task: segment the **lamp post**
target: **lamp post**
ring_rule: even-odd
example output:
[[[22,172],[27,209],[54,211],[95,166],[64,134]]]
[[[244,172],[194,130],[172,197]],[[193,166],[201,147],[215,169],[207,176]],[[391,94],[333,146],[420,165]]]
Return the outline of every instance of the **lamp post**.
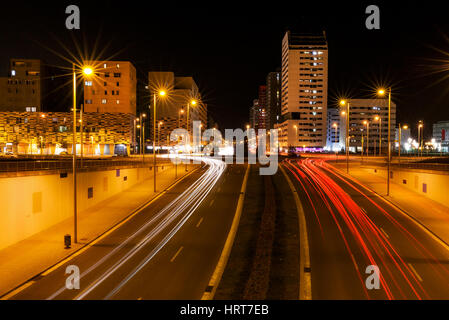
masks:
[[[158,153],[160,153],[160,139],[161,127],[163,123],[161,120],[158,124],[158,136],[157,145],[159,146],[159,150]]]
[[[144,163],[145,149],[145,133],[144,128],[145,122],[144,118],[146,118],[146,114],[144,113],[142,114],[141,115],[140,126],[141,132],[140,137],[141,145],[142,163]]]
[[[382,120],[381,116],[375,116],[375,121],[379,121],[379,152],[378,154],[380,158],[381,155],[381,149],[382,133]]]
[[[76,115],[76,89],[77,85],[76,80],[76,71],[75,64],[72,64],[73,75],[73,109],[72,107],[73,113],[73,140],[72,149],[73,157],[72,161],[73,183],[73,197],[74,204],[73,202],[74,216],[74,243],[78,243],[77,236],[77,189],[76,166],[76,130],[77,126]],[[82,68],[82,75],[89,76],[93,74],[93,69],[86,66]]]
[[[366,151],[366,156],[369,156],[369,122],[370,121],[366,120],[362,123],[365,125],[366,125],[367,131],[367,136]]]
[[[43,119],[42,121],[43,127],[42,125],[43,129],[43,133],[44,132],[43,136],[40,136],[40,154],[42,157],[43,153],[43,147],[45,144],[45,125],[44,120],[46,117],[47,116],[43,113],[39,116]]]
[[[76,126],[77,128],[76,119],[76,75],[75,64],[72,65],[73,69],[73,136],[72,151],[73,157],[72,162],[73,184],[73,191],[74,201],[73,205],[74,211],[74,243],[77,243],[77,192],[76,187],[77,189],[76,182],[77,182],[76,177]]]
[[[333,126],[335,130],[335,139],[337,138],[338,134],[338,124],[336,123],[334,123]],[[338,146],[336,150],[335,149],[336,156],[336,160],[338,160]],[[332,144],[334,144],[334,141],[332,141]]]
[[[155,141],[156,137],[156,118],[157,112],[156,114],[157,106],[157,96],[164,97],[166,94],[166,92],[162,90],[161,89],[158,93],[154,93],[153,96],[153,166],[154,188],[154,192],[156,192],[156,151],[155,153],[156,143]]]
[[[418,157],[421,156],[422,156],[422,142],[421,142],[423,138],[423,134],[421,136],[421,129],[423,133],[423,124],[421,119],[418,124]]]
[[[408,128],[408,126],[407,125],[401,126],[400,122],[399,124],[399,135],[398,140],[399,144],[398,153],[399,161],[400,163],[401,151],[401,143],[402,129],[407,130]]]
[[[295,144],[297,142],[298,138],[298,129],[297,125],[292,126],[294,127],[295,131]]]
[[[387,166],[388,170],[387,175],[387,196],[389,196],[390,192],[390,175],[391,155],[391,87],[387,89],[388,91],[388,149]],[[386,90],[382,89],[378,89],[378,95],[383,96],[386,94]]]
[[[347,173],[349,173],[349,121],[350,107],[350,103],[345,100],[341,100],[340,102],[340,106],[344,106],[347,105],[347,109],[346,111],[342,111],[342,116],[346,115],[346,139],[345,143],[346,159],[347,169]]]
[[[184,112],[183,108],[182,110],[181,108],[178,114],[178,128],[182,127],[181,126],[181,116]]]

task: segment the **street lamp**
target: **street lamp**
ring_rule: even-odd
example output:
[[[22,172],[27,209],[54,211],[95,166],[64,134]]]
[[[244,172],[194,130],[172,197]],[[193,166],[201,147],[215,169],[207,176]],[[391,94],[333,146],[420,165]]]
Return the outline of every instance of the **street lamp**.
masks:
[[[163,90],[159,90],[159,92],[153,94],[153,166],[154,186],[154,192],[156,192],[156,151],[155,153],[156,144],[155,139],[156,141],[156,118],[157,112],[156,114],[157,106],[157,96],[162,97],[166,96],[167,92]]]
[[[195,106],[197,103],[197,101],[193,99],[192,100],[188,102],[187,107],[187,130],[189,133],[189,123],[190,105]]]
[[[408,129],[408,125],[401,126],[400,122],[399,125],[399,135],[398,139],[399,145],[398,151],[399,161],[400,163],[401,151],[401,143],[402,129],[406,130]]]
[[[298,139],[298,130],[297,132],[298,128],[297,125],[292,126],[294,127],[295,131],[295,144]]]
[[[335,139],[337,139],[338,133],[338,125],[337,123],[333,123],[333,125],[332,125],[335,130]],[[336,160],[338,160],[338,146],[335,150],[336,156]],[[334,143],[334,139],[332,142],[332,146]]]
[[[345,100],[340,100],[340,106],[344,106],[347,105],[347,109],[341,113],[343,116],[346,115],[346,139],[345,143],[346,159],[347,169],[347,173],[349,173],[349,121],[350,107],[350,103]]]
[[[184,109],[180,109],[178,116],[178,128],[179,128],[181,127],[180,120],[182,114],[184,114]]]
[[[377,121],[379,121],[379,158],[381,155],[381,149],[382,133],[382,120],[381,116],[375,116],[374,120]]]
[[[388,162],[387,185],[387,196],[389,196],[390,190],[390,174],[391,154],[391,88],[392,87],[388,88],[388,159],[387,164]],[[382,89],[378,89],[378,94],[379,96],[383,96],[386,94],[386,90]]]
[[[421,152],[421,157],[422,155],[422,149],[423,131],[423,124],[421,119],[418,124],[418,156],[420,156],[420,150]],[[421,132],[422,130],[422,134],[421,136]]]
[[[159,147],[159,149],[158,153],[160,153],[160,134],[161,130],[160,126],[161,127],[163,123],[161,120],[158,124],[158,141],[157,143]]]
[[[370,121],[366,120],[362,123],[365,125],[366,125],[367,129],[367,142],[366,155],[369,156],[369,122]]]
[[[77,81],[76,83],[77,78],[75,65],[73,62],[72,67],[73,93],[73,138],[72,149],[73,157],[72,162],[73,184],[73,193],[74,199],[73,197],[74,204],[73,202],[74,216],[74,243],[77,243],[77,190],[76,167],[76,130],[77,126],[76,115],[76,97]],[[86,66],[81,67],[83,76],[89,76],[93,74],[93,68]]]
[[[138,127],[140,130],[140,152],[142,156],[142,161],[144,164],[145,148],[145,133],[144,128],[145,122],[144,118],[146,118],[146,114],[144,113],[143,112],[140,116],[140,125],[138,125]]]

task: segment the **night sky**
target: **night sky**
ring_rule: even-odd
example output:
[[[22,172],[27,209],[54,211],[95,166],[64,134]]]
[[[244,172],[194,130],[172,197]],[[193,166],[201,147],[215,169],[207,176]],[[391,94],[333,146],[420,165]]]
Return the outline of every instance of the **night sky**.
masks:
[[[281,66],[281,39],[287,27],[299,31],[317,27],[326,30],[329,46],[329,106],[335,105],[338,96],[361,98],[372,96],[372,87],[377,83],[392,84],[394,100],[398,106],[398,121],[412,125],[415,132],[417,120],[424,118],[428,135],[432,122],[449,119],[449,79],[445,79],[449,72],[449,27],[449,5],[441,2],[427,1],[420,6],[404,1],[375,2],[335,1],[320,5],[317,12],[315,1],[285,1],[259,2],[238,1],[181,2],[127,1],[56,2],[32,1],[27,6],[10,4],[0,10],[0,74],[6,76],[9,58],[41,58],[49,65],[70,66],[46,48],[50,48],[68,57],[61,44],[73,50],[75,42],[89,53],[96,42],[99,49],[105,48],[102,58],[112,57],[116,60],[128,60],[135,64],[140,82],[146,82],[147,71],[173,71],[180,76],[193,76],[199,87],[212,115],[222,128],[242,127],[248,122],[249,107],[257,96],[258,86],[265,83],[266,74]],[[81,31],[65,30],[65,7],[70,4],[79,5],[81,12]],[[365,26],[365,7],[373,3],[380,7],[381,30],[367,30]],[[283,5],[290,5],[290,10],[283,10]]]

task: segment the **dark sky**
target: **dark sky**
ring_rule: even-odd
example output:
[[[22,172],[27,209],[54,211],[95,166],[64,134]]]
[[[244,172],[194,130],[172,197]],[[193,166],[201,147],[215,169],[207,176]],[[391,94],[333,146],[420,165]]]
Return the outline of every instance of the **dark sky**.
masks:
[[[305,31],[310,25],[326,29],[329,45],[329,106],[334,105],[337,96],[348,95],[354,98],[370,97],[370,88],[376,83],[390,83],[393,87],[393,100],[398,104],[398,120],[413,125],[420,119],[424,119],[428,130],[432,122],[449,119],[449,79],[443,79],[449,72],[445,59],[449,60],[449,4],[429,0],[418,5],[408,1],[334,1],[330,2],[304,1],[211,1],[205,2],[131,1],[92,1],[88,2],[44,1],[23,2],[0,9],[0,73],[6,74],[9,57],[42,58],[49,64],[70,66],[46,48],[52,49],[67,56],[61,44],[70,48],[76,43],[91,53],[95,42],[100,49],[106,48],[102,59],[118,53],[113,59],[132,61],[137,69],[140,80],[145,81],[148,70],[170,70],[181,76],[192,75],[199,86],[210,112],[222,128],[242,127],[248,120],[248,108],[257,96],[258,85],[264,84],[266,75],[281,65],[281,39],[287,27]],[[65,30],[65,7],[70,4],[77,4],[81,11],[81,31]],[[373,31],[365,29],[365,9],[370,3],[380,6],[381,29]],[[431,76],[433,70],[444,71]],[[443,59],[442,63],[432,59]]]

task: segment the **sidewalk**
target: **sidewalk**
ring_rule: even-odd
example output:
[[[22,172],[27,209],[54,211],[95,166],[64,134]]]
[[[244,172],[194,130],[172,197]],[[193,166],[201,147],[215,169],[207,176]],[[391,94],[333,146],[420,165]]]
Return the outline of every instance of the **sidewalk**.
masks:
[[[375,174],[370,172],[372,169],[351,165],[349,171],[350,175],[356,180],[361,183],[406,212],[447,244],[449,244],[449,208],[441,204],[393,182],[390,183],[390,196],[386,196],[386,169],[380,170],[382,173]],[[346,164],[335,164],[327,163],[345,174],[346,174]]]
[[[78,244],[73,244],[73,218],[67,219],[41,232],[4,249],[0,250],[0,297],[29,279],[52,266],[79,249],[124,219],[141,206],[146,203],[175,182],[175,170],[173,166],[159,173],[157,179],[159,192],[153,193],[153,179],[151,178],[135,185],[117,195],[99,203],[82,212],[78,213]],[[65,234],[72,234],[72,249],[64,249],[63,238]],[[178,179],[183,177],[199,165],[189,165],[189,171],[185,172],[184,168],[178,167]]]

